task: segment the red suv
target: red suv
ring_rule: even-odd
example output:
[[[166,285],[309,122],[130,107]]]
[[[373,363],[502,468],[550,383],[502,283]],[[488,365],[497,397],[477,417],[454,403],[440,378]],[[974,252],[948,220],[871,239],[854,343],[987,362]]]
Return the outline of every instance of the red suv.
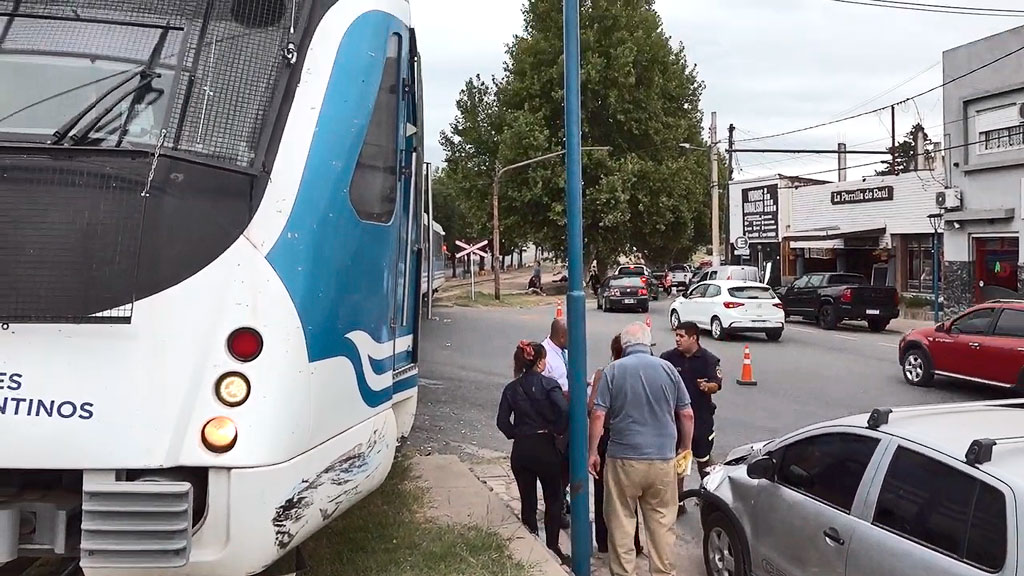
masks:
[[[909,383],[916,386],[931,386],[936,375],[1003,387],[1024,386],[1024,300],[994,300],[969,309],[960,316],[932,327],[913,330],[904,335],[899,344],[899,357],[904,378]]]

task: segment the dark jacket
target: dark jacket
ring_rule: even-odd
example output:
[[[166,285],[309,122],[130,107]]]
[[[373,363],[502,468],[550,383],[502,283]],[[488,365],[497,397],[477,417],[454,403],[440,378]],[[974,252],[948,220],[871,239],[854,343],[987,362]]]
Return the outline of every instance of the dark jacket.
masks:
[[[568,408],[567,401],[558,382],[533,370],[529,370],[518,378],[507,384],[502,393],[497,416],[497,426],[506,438],[513,440],[519,437],[540,432],[548,432],[558,435],[566,434],[568,426]]]

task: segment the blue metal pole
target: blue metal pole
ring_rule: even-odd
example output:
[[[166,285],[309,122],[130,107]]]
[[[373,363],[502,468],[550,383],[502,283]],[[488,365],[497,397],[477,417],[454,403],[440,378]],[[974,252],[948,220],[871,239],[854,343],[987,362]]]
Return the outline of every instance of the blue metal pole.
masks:
[[[937,325],[940,321],[939,288],[939,236],[938,229],[933,232],[932,247],[933,257],[932,261],[933,267],[932,273],[933,277],[932,287],[933,297],[933,320]]]
[[[567,295],[567,315],[569,338],[569,411],[571,523],[571,552],[573,573],[577,576],[589,575],[592,543],[590,518],[589,481],[587,469],[588,451],[588,423],[586,409],[586,349],[585,294],[583,288],[583,260],[581,126],[579,0],[564,0],[563,9],[565,96],[566,186],[569,291]]]

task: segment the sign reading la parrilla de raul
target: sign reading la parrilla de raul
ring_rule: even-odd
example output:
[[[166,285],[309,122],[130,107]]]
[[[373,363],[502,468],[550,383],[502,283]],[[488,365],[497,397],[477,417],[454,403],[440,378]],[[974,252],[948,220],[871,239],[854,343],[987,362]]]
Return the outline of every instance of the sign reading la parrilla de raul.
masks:
[[[832,192],[831,201],[833,205],[851,204],[884,201],[892,201],[894,197],[894,191],[892,186],[879,186],[881,187],[863,188],[854,190],[836,191]]]

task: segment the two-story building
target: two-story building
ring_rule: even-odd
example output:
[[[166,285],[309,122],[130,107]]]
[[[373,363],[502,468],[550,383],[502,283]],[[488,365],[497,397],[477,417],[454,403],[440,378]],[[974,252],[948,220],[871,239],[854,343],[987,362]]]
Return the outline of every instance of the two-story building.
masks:
[[[943,52],[943,94],[946,172],[951,189],[936,200],[944,214],[944,297],[947,316],[980,302],[1000,297],[1020,297],[1022,282],[1020,246],[1024,197],[1024,50],[1024,26],[1020,26]]]

